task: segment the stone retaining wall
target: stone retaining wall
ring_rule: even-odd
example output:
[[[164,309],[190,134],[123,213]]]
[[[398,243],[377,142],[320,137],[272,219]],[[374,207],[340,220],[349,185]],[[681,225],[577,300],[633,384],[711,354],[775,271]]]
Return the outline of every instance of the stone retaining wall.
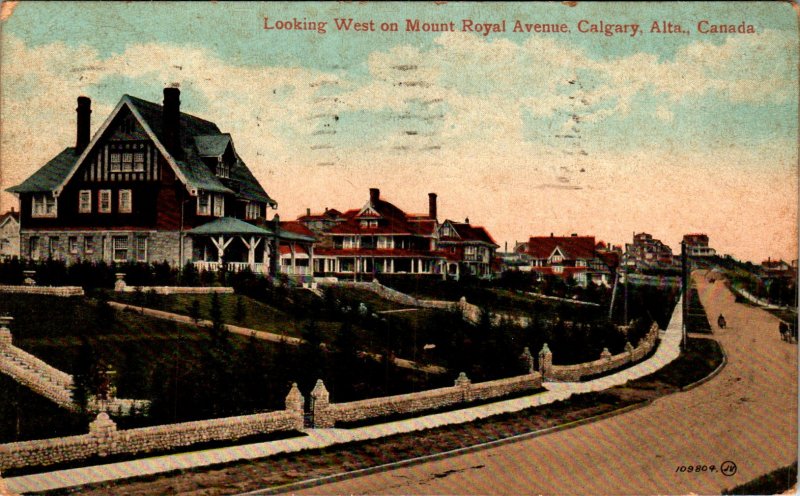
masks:
[[[114,288],[118,292],[132,293],[137,291],[141,291],[145,293],[150,292],[154,292],[160,295],[185,294],[210,294],[214,293],[225,294],[233,294],[235,290],[231,287],[190,287],[168,286],[126,286],[122,289]]]
[[[43,286],[11,285],[0,285],[0,293],[35,294],[67,297],[74,296],[84,296],[84,291],[82,287],[76,286],[61,286],[57,287]]]
[[[143,453],[169,449],[212,441],[229,441],[248,436],[273,432],[298,430],[303,428],[303,400],[295,383],[286,399],[286,410],[280,411],[174,424],[118,431],[115,424],[106,413],[100,413],[90,425],[88,434],[57,438],[0,444],[0,470],[30,466],[44,466],[99,456]]]
[[[353,422],[377,417],[431,410],[476,400],[484,400],[501,397],[512,393],[535,390],[541,387],[541,374],[535,373],[504,379],[474,384],[462,373],[455,381],[454,386],[413,393],[377,398],[345,403],[329,403],[329,395],[323,383],[320,379],[311,393],[314,427],[320,428],[333,427],[338,422]]]
[[[653,323],[647,334],[643,337],[635,348],[628,343],[626,345],[626,350],[616,355],[611,355],[607,349],[601,354],[601,358],[594,361],[571,365],[552,365],[552,354],[546,345],[540,353],[540,370],[544,378],[548,380],[565,381],[579,381],[582,377],[600,374],[619,368],[627,364],[639,361],[649,354],[656,344],[659,334],[659,329],[657,323]]]

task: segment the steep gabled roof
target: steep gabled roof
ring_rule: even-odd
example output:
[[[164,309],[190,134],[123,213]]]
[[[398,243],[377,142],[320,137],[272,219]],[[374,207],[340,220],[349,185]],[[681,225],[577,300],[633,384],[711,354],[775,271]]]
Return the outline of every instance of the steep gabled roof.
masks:
[[[7,223],[13,220],[19,224],[19,212],[15,211],[8,211],[0,216],[0,227],[3,227]]]
[[[6,190],[13,193],[49,192],[54,190],[67,175],[75,163],[78,157],[74,147],[68,147],[61,152],[21,183]]]
[[[229,134],[221,132],[214,123],[186,113],[180,112],[181,144],[185,156],[180,159],[172,156],[164,147],[163,106],[129,95],[124,95],[81,154],[77,154],[74,147],[67,148],[19,185],[12,187],[8,191],[18,193],[52,191],[57,194],[71,178],[122,109],[127,107],[139,122],[178,177],[193,195],[199,190],[235,194],[244,200],[259,201],[275,206],[276,202],[270,198],[245,164],[237,155],[237,165],[231,168],[231,178],[225,183],[216,176],[202,160],[202,156],[213,156],[221,148],[223,153],[232,140]]]
[[[544,237],[530,237],[528,244],[528,253],[531,257],[539,259],[545,259],[549,257],[557,246],[564,255],[566,259],[590,259],[595,257],[595,238],[592,236],[576,236],[562,237],[546,236]]]
[[[463,242],[483,242],[498,247],[499,246],[485,228],[481,226],[476,226],[466,223],[459,223],[448,220],[444,223],[449,223],[457,233],[457,239]],[[447,240],[447,237],[441,239]]]

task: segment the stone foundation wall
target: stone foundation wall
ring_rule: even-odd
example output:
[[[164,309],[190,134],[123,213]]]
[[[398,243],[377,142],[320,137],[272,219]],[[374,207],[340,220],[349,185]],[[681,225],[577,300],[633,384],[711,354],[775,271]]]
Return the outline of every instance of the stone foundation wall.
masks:
[[[501,397],[512,393],[535,390],[541,387],[541,374],[535,373],[504,379],[474,384],[462,373],[455,382],[454,386],[407,394],[377,398],[345,403],[328,403],[327,391],[324,391],[324,386],[319,380],[312,394],[314,421],[315,427],[332,427],[338,422],[350,422],[389,415],[410,413],[441,408],[475,400],[485,400]]]
[[[63,286],[57,287],[35,286],[11,285],[0,285],[0,293],[35,294],[57,296],[67,297],[72,296],[84,296],[84,291],[82,287],[76,286]]]
[[[24,230],[20,232],[21,252],[22,258],[32,258],[30,241],[32,237],[38,238],[38,260],[45,260],[49,257],[69,263],[75,263],[82,260],[100,262],[98,261],[112,262],[114,257],[112,238],[117,237],[128,237],[128,247],[127,260],[136,260],[136,238],[147,238],[147,247],[146,262],[152,263],[166,261],[172,265],[179,265],[179,247],[180,233],[176,231],[159,231],[145,230],[123,231],[92,231],[34,230]],[[94,245],[92,251],[87,251],[86,239],[90,237]],[[185,258],[191,251],[191,241],[185,241],[185,245],[190,251],[184,253]],[[50,244],[50,238],[55,239],[54,244]],[[74,245],[70,244],[70,238],[74,239]],[[188,239],[184,232],[184,240]]]
[[[122,287],[116,285],[114,291],[132,293],[138,290],[146,293],[151,291],[161,295],[184,294],[210,294],[214,293],[225,294],[233,294],[235,290],[231,287],[193,287],[171,286],[126,286]]]
[[[296,384],[287,398],[287,408],[281,411],[182,423],[118,431],[115,424],[106,413],[100,413],[90,425],[88,434],[59,438],[0,444],[0,471],[24,466],[42,466],[99,456],[142,453],[164,450],[206,442],[235,440],[247,436],[282,431],[300,430],[303,426],[303,414],[302,401],[297,402]]]
[[[571,365],[550,365],[548,370],[541,371],[545,379],[561,381],[578,381],[583,377],[604,373],[641,360],[650,353],[657,341],[659,333],[658,325],[654,322],[649,331],[634,349],[629,343],[625,351],[616,355],[606,354],[599,359],[594,361]]]

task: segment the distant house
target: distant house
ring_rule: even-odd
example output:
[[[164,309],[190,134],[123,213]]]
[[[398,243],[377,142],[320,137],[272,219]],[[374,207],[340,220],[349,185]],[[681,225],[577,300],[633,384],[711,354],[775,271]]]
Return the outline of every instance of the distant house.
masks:
[[[782,260],[773,260],[769,259],[762,262],[761,267],[761,275],[768,278],[785,278],[790,279],[796,277],[797,269],[789,263]]]
[[[611,263],[618,262],[618,256],[609,254],[601,256],[598,252],[594,236],[579,236],[575,234],[563,237],[556,237],[551,232],[550,236],[531,237],[527,244],[527,256],[530,262],[530,271],[542,275],[552,275],[567,279],[574,279],[578,285],[585,287],[590,281],[596,284],[609,284],[613,276],[612,270],[606,262],[605,257]]]
[[[368,201],[361,207],[344,211],[329,209],[320,214],[312,214],[309,210],[296,221],[316,235],[318,242],[315,248],[314,274],[319,275],[352,278],[376,277],[380,274],[405,274],[460,277],[464,272],[480,277],[491,277],[491,266],[497,246],[487,231],[483,227],[449,221],[439,224],[437,217],[437,194],[428,194],[428,212],[424,214],[409,214],[383,198],[378,188],[370,188]]]
[[[0,259],[4,259],[21,256],[20,255],[19,213],[13,209],[0,216]]]
[[[625,250],[628,260],[635,261],[636,268],[648,268],[670,266],[674,265],[674,259],[672,249],[660,240],[655,238],[650,234],[642,232],[633,234],[633,242],[625,245]]]
[[[450,257],[448,265],[448,273],[452,274],[459,269],[458,264],[465,268],[468,274],[484,278],[491,277],[493,273],[493,265],[496,255],[496,251],[499,246],[485,228],[481,226],[474,226],[469,223],[469,218],[462,223],[446,220],[442,223],[438,230],[439,247]]]
[[[79,96],[77,107],[77,136],[75,146],[66,148],[19,185],[8,189],[19,197],[21,256],[34,260],[50,258],[72,262],[84,260],[156,262],[165,261],[176,266],[192,261],[200,268],[214,270],[224,264],[234,270],[249,267],[257,271],[277,270],[279,243],[284,241],[309,245],[314,238],[304,236],[287,238],[257,222],[266,218],[268,209],[277,207],[236,151],[231,134],[223,133],[214,123],[180,111],[180,91],[176,88],[165,88],[163,106],[125,94],[94,136],[90,138],[91,100]]]
[[[686,249],[686,254],[695,257],[708,257],[716,255],[716,250],[709,247],[709,238],[706,234],[698,233],[691,234],[687,234],[683,236],[683,243]]]

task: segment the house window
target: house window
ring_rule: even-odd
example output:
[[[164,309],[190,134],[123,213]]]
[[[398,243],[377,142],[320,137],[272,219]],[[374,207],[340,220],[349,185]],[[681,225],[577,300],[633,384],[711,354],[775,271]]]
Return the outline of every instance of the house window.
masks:
[[[214,194],[214,216],[218,217],[222,217],[224,214],[224,194]]]
[[[561,266],[553,266],[552,269],[554,274],[562,274],[563,272],[563,267]]]
[[[121,154],[117,152],[118,153],[110,153],[110,172],[121,172]]]
[[[133,162],[133,168],[134,172],[143,172],[145,169],[145,154],[141,152],[133,153],[134,164]]]
[[[216,176],[223,178],[229,178],[230,169],[229,165],[226,163],[222,157],[220,157],[217,164],[216,171]]]
[[[91,190],[81,190],[79,193],[79,213],[91,213]]]
[[[49,237],[48,242],[49,240],[48,247],[48,258],[54,258],[58,251],[59,247],[59,237]]]
[[[387,236],[379,236],[377,242],[377,248],[380,249],[390,249],[392,248],[391,237]]]
[[[197,215],[203,215],[205,216],[210,215],[210,196],[207,192],[201,191],[198,192]]]
[[[68,244],[69,252],[72,254],[77,254],[78,252],[78,238],[75,236],[70,236],[68,239]]]
[[[29,248],[30,256],[32,260],[39,260],[40,254],[39,237],[34,236],[29,239]]]
[[[356,248],[356,246],[354,238],[350,236],[346,236],[343,240],[343,248],[348,249]]]
[[[576,266],[579,267],[586,267],[586,261],[582,259],[580,259],[576,261]]]
[[[246,205],[246,219],[255,219],[260,217],[260,204],[251,202]]]
[[[132,172],[133,168],[133,153],[125,152],[121,154],[122,156],[122,161],[121,172]]]
[[[88,236],[84,238],[84,251],[87,255],[88,254],[94,253],[95,249],[95,242],[94,237],[90,236]]]
[[[118,202],[119,200],[119,205],[118,209],[120,213],[132,213],[132,191],[128,189],[118,191],[119,195]]]
[[[136,237],[136,262],[147,262],[147,237]]]
[[[550,260],[551,264],[563,262],[563,256],[559,255],[553,255]]]
[[[111,213],[111,190],[99,190],[98,209],[98,213]]]
[[[361,223],[361,227],[364,228],[374,228],[378,227],[378,221],[376,220],[362,220]]]
[[[32,217],[57,217],[56,199],[49,193],[44,193],[38,194],[32,194]]]
[[[127,236],[115,236],[112,238],[113,250],[113,260],[116,262],[123,262],[128,259],[128,255],[129,241]]]

